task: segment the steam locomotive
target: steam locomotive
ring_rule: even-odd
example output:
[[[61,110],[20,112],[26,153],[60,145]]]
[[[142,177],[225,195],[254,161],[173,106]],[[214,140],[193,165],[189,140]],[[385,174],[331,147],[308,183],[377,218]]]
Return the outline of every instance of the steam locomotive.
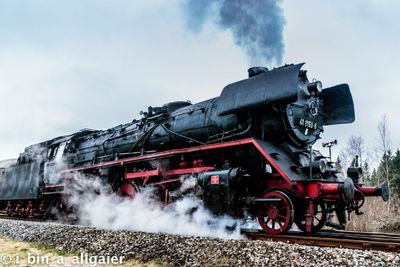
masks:
[[[70,184],[76,182],[76,174],[95,175],[110,185],[116,193],[133,198],[145,187],[153,187],[161,202],[167,204],[187,195],[192,195],[203,200],[205,205],[216,214],[228,214],[237,218],[256,218],[263,230],[269,234],[279,234],[289,230],[294,222],[300,229],[309,233],[319,231],[326,223],[339,228],[345,228],[348,213],[362,214],[360,210],[366,196],[382,196],[386,202],[389,196],[387,183],[377,187],[366,187],[360,183],[360,168],[349,168],[346,175],[342,174],[329,159],[311,147],[320,137],[326,125],[352,123],[355,118],[352,96],[348,84],[342,84],[323,89],[320,81],[309,81],[302,64],[292,64],[269,70],[263,67],[253,67],[248,70],[249,78],[227,85],[219,96],[196,104],[182,101],[172,102],[159,107],[149,107],[140,119],[106,130],[96,130],[86,129],[27,147],[19,156],[17,160],[0,163],[0,209],[12,216],[46,216],[52,206],[61,207]],[[332,222],[331,217],[336,217],[336,223]]]

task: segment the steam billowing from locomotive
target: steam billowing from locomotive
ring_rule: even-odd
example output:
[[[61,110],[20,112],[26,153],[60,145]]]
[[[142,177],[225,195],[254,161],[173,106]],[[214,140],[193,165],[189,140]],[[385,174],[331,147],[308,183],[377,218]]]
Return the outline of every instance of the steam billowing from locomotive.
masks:
[[[250,57],[253,63],[275,62],[281,64],[284,51],[283,34],[283,29],[285,22],[282,10],[280,6],[280,1],[270,0],[220,0],[202,1],[190,0],[185,2],[185,9],[189,26],[192,30],[199,31],[206,21],[214,20],[221,28],[231,30],[236,44],[243,48]]]
[[[112,188],[101,180],[96,177],[83,176],[79,174],[72,188],[70,188],[70,196],[68,199],[68,204],[74,207],[79,224],[86,225],[99,228],[117,230],[131,230],[135,231],[189,235],[204,236],[228,239],[240,239],[240,231],[239,222],[228,216],[216,216],[205,208],[201,200],[188,196],[184,197],[173,203],[165,207],[155,197],[154,188],[147,188],[142,190],[134,199],[126,198],[122,198],[112,193]],[[183,183],[180,190],[185,191],[190,185]],[[187,181],[191,183],[191,179],[185,180]]]
[[[15,165],[0,169],[0,207],[10,215],[45,216],[54,208],[68,212],[72,212],[67,203],[69,188],[89,176],[97,176],[117,194],[134,198],[142,191],[151,188],[158,200],[165,205],[190,197],[201,199],[214,214],[227,215],[239,219],[256,218],[263,230],[270,234],[279,234],[288,230],[294,221],[303,231],[314,232],[320,230],[326,224],[342,228],[346,225],[347,214],[354,211],[359,215],[365,196],[382,196],[385,201],[388,197],[388,187],[386,183],[379,187],[366,187],[359,183],[359,168],[349,169],[347,176],[343,176],[327,158],[311,147],[323,133],[325,125],[334,125],[353,122],[355,118],[353,101],[348,84],[342,84],[323,89],[321,81],[309,81],[302,64],[288,65],[270,70],[263,67],[255,67],[248,70],[249,78],[227,85],[219,96],[196,104],[180,101],[168,103],[160,107],[149,107],[141,119],[106,130],[84,130],[27,147],[20,155]],[[335,214],[340,223],[335,225],[328,221],[328,214]]]

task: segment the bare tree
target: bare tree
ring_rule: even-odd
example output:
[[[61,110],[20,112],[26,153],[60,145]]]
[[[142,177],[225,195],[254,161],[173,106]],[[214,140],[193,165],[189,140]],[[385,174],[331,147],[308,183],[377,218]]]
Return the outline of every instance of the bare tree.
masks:
[[[378,133],[378,145],[379,143],[378,149],[380,152],[381,157],[383,161],[381,165],[382,165],[383,177],[387,182],[390,189],[389,168],[389,162],[392,149],[392,144],[389,129],[389,123],[387,118],[385,114],[378,123],[377,127]],[[390,198],[389,197],[388,205],[388,209],[390,210],[391,204]],[[378,175],[378,184],[382,182],[380,178],[380,175]]]
[[[378,133],[378,150],[380,153],[381,157],[383,160],[383,170],[385,179],[389,182],[389,156],[392,150],[392,144],[389,129],[389,123],[387,118],[385,114],[378,123],[377,127]],[[378,178],[378,183],[381,183],[380,178]]]
[[[354,167],[359,167],[363,168],[363,171],[367,171],[369,170],[364,170],[364,166],[368,166],[367,157],[368,152],[365,146],[365,142],[363,138],[360,136],[352,136],[348,139],[346,147],[341,151],[340,155],[340,159],[341,159],[343,164],[346,168],[351,166]],[[361,178],[364,180],[364,174]]]
[[[344,163],[347,167],[351,166],[355,158],[358,157],[359,159],[358,165],[361,166],[363,165],[364,154],[366,153],[365,143],[364,139],[360,136],[352,136],[348,139],[346,147],[341,151],[340,156]]]
[[[336,159],[335,165],[336,169],[341,173],[344,174],[344,169],[342,164],[342,160],[341,160],[340,156],[337,156],[337,161]]]

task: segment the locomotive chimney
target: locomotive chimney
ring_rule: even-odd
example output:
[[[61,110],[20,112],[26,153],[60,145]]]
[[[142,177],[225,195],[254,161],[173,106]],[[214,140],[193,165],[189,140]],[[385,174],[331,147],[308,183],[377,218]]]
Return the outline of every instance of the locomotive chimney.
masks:
[[[249,78],[250,78],[257,75],[264,73],[268,71],[268,68],[264,67],[259,67],[260,66],[256,67],[252,67],[248,69],[248,74]]]

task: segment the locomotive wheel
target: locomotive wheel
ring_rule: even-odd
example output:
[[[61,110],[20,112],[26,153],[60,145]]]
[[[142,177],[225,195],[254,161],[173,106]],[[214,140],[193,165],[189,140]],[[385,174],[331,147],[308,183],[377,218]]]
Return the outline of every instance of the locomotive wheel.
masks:
[[[130,182],[125,182],[120,188],[120,193],[122,196],[132,198],[132,199],[135,198],[135,197],[138,192],[139,191],[137,186],[134,184]]]
[[[274,235],[278,234],[283,233],[289,230],[293,222],[294,214],[294,210],[292,202],[286,194],[281,191],[271,191],[264,194],[262,197],[263,198],[281,199],[279,202],[264,202],[259,204],[257,218],[259,223],[264,231],[269,234]]]
[[[326,223],[327,219],[327,213],[325,204],[321,202],[316,202],[314,206],[314,216],[312,222],[311,232],[317,232],[321,230]],[[306,213],[307,208],[303,208],[301,213],[297,214],[295,218],[295,222],[298,227],[301,231],[306,232]]]

